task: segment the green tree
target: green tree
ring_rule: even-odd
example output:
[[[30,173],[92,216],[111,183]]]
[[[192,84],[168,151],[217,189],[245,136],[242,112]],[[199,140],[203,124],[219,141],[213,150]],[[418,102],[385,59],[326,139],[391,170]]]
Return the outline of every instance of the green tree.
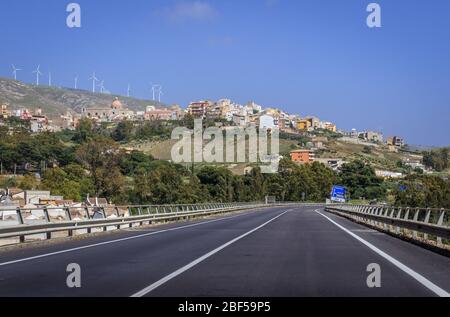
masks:
[[[61,195],[66,199],[70,199],[76,201],[82,201],[81,190],[81,186],[79,182],[70,179],[68,175],[63,169],[57,167],[48,170],[44,173],[41,187],[44,189],[50,190],[53,195]]]
[[[132,122],[128,121],[121,121],[114,130],[112,134],[112,139],[118,142],[129,141],[132,139],[133,135],[133,131],[134,127]]]
[[[413,174],[406,177],[405,180],[401,181],[392,193],[395,198],[395,204],[399,206],[441,208],[450,208],[450,181],[436,176],[422,175]]]
[[[340,179],[341,184],[345,186],[353,199],[365,198],[368,199],[384,199],[386,194],[386,189],[383,185],[383,180],[376,176],[374,169],[370,165],[358,160],[343,165],[341,170]]]
[[[124,175],[133,176],[136,170],[142,168],[149,170],[152,166],[152,162],[154,162],[154,158],[151,156],[139,151],[133,151],[130,153],[126,153],[121,156],[119,163],[121,170]]]
[[[81,145],[76,152],[76,156],[80,163],[88,170],[94,186],[96,195],[98,196],[103,195],[108,197],[119,194],[122,190],[125,184],[125,180],[121,172],[118,164],[121,153],[117,144],[112,140],[108,138],[99,136]]]
[[[202,185],[209,194],[214,201],[221,202],[228,202],[233,201],[234,197],[233,179],[233,175],[228,169],[221,167],[205,166],[196,174]]]
[[[91,139],[95,136],[94,125],[93,121],[89,119],[85,118],[81,119],[80,119],[77,126],[73,137],[73,141],[81,144],[82,143],[86,142]]]

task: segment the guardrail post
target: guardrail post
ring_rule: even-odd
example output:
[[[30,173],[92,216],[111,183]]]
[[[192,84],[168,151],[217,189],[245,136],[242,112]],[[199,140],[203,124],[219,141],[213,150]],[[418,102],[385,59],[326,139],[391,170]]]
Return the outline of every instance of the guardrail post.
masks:
[[[442,226],[444,221],[445,213],[446,213],[444,209],[442,208],[441,207],[439,218],[437,224],[438,226]],[[442,246],[442,239],[441,237],[437,237],[437,244],[438,246]]]
[[[441,208],[440,210],[440,214],[437,224],[438,226],[442,226],[444,221],[445,214],[446,212],[444,208]]]
[[[129,207],[128,208],[129,217],[130,217],[134,216],[132,214],[132,209],[133,208]],[[133,226],[133,224],[131,221],[128,226],[130,228],[134,227]]]
[[[401,219],[402,210],[404,209],[400,208],[399,207],[398,214],[396,216],[397,219]],[[400,234],[401,230],[399,226],[396,226],[396,233],[399,234]]]
[[[392,207],[391,210],[389,217],[390,218],[394,218],[395,208],[396,207]]]
[[[65,210],[67,221],[72,221],[72,217],[70,212],[70,208],[69,207],[65,207]],[[73,236],[73,230],[68,230],[68,235],[69,237]]]
[[[378,209],[375,207],[371,207],[373,208],[369,208],[368,213],[370,215],[372,215],[376,213],[374,212]],[[374,220],[370,220],[368,218],[366,222],[370,224],[375,226],[376,224]]]
[[[23,217],[21,211],[20,207],[17,207],[16,209],[17,219],[20,225],[23,225],[24,223]],[[23,236],[20,236],[19,239],[20,243],[26,242],[25,241],[25,236],[21,235]]]
[[[429,208],[427,208],[426,214],[425,218],[424,223],[427,223],[425,224],[429,223],[430,218],[431,214],[431,209]],[[423,236],[426,241],[428,238],[428,234],[425,233]]]
[[[373,207],[372,210],[371,215],[376,215],[378,211],[378,208],[380,207]],[[372,220],[368,223],[370,223],[374,226],[376,226],[377,225],[375,220]]]
[[[107,220],[107,215],[104,207],[101,207],[100,209],[105,220],[106,218]]]
[[[91,218],[89,212],[89,207],[85,207],[85,209],[87,220],[90,220]],[[92,233],[91,232],[91,228],[88,228],[86,229],[88,234]]]
[[[414,214],[413,221],[417,222],[418,220],[420,209],[418,208],[416,208]],[[413,231],[413,238],[416,239],[418,235],[417,232],[418,231]]]
[[[16,209],[17,219],[19,224],[24,224],[24,222],[20,207],[17,207]]]
[[[89,208],[87,207],[84,208],[85,210],[86,217],[88,220],[91,219],[89,212]]]
[[[389,208],[385,207],[382,207],[380,213],[381,216],[385,218],[388,217]],[[388,227],[386,223],[383,223],[382,228],[385,230],[387,230]]]
[[[47,207],[45,207],[43,208],[44,214],[44,216],[47,223],[50,223],[51,222],[50,219]]]
[[[115,213],[118,219],[119,218],[121,217],[120,212],[118,207],[117,206],[113,209],[115,210]],[[121,229],[121,225],[119,223],[117,226],[116,224],[116,229],[119,230]]]
[[[379,214],[377,214],[381,217],[383,217],[385,214],[385,207],[380,207]]]
[[[49,223],[51,222],[50,219],[47,207],[44,207],[43,209],[46,222]],[[51,232],[46,232],[46,239],[51,239]]]
[[[407,207],[403,219],[407,221],[409,220],[410,208],[411,207]],[[411,232],[411,230],[407,229],[403,229],[403,231],[407,234]]]
[[[65,207],[65,209],[66,217],[68,221],[72,221],[72,217],[70,212],[70,208],[69,207]]]
[[[107,220],[107,217],[106,212],[104,207],[101,207],[100,209],[105,220],[106,218]],[[103,226],[103,231],[106,232],[107,230],[107,226]]]
[[[408,220],[410,212],[410,207],[407,207],[404,218],[404,220]]]

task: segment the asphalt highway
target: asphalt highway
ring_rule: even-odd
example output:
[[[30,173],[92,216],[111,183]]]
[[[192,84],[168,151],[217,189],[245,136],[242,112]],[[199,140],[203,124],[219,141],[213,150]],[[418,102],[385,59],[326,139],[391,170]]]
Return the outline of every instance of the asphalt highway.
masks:
[[[365,296],[448,296],[450,291],[450,259],[427,250],[328,213],[318,207],[292,206],[257,210],[201,220],[168,224],[157,227],[123,230],[117,233],[29,248],[0,252],[0,297],[21,296],[57,296],[172,297],[228,296],[232,297]],[[66,282],[68,275],[67,266],[73,263],[78,264],[81,270],[80,278],[81,287],[69,288]],[[371,272],[367,267],[374,264],[379,267],[378,287],[368,287],[367,280]]]

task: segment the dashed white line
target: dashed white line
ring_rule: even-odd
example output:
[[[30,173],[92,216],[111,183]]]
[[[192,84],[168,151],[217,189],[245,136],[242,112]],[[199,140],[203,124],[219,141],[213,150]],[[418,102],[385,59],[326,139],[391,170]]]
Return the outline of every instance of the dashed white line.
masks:
[[[157,288],[164,284],[183,273],[200,263],[229,246],[253,233],[279,218],[293,209],[289,209],[259,226],[251,230],[228,242],[224,244],[204,255],[177,270],[145,288],[135,293],[130,297],[142,297],[148,294]]]
[[[402,263],[386,253],[375,246],[352,232],[336,222],[327,216],[323,214],[318,210],[315,210],[315,212],[322,216],[342,230],[357,240],[388,261],[407,274],[416,280],[425,287],[437,295],[441,297],[450,297],[450,294],[445,290],[436,285],[427,279],[423,276]]]

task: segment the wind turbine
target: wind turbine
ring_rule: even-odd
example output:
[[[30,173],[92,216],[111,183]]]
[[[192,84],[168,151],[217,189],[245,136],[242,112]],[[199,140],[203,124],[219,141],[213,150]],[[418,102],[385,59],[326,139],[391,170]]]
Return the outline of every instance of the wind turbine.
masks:
[[[74,89],[77,89],[78,80],[78,76],[77,75],[74,79]]]
[[[152,93],[153,97],[152,95],[152,100],[155,101],[155,90],[156,86],[154,85],[152,85]]]
[[[105,89],[104,84],[104,80],[102,80],[99,85],[96,86],[100,87],[100,92],[103,93],[104,93]]]
[[[39,76],[43,74],[40,71],[40,65],[38,65],[37,69],[31,73],[35,73],[36,75],[36,84],[38,87],[39,83]]]
[[[14,78],[14,80],[17,80],[17,71],[21,71],[21,69],[16,68],[14,64],[12,66],[13,69],[13,73],[12,71]]]
[[[128,84],[127,93],[127,97],[130,97],[130,93],[131,89],[130,84]]]
[[[162,88],[161,84],[160,86],[159,84],[158,95],[158,102],[161,103],[161,95],[164,95]]]
[[[53,86],[52,85],[52,76],[50,71],[49,73],[49,87]]]
[[[93,83],[93,87],[92,92],[95,93],[95,85],[96,87],[95,83],[99,81],[96,77],[96,75],[95,70],[92,75],[89,79],[90,81],[91,79]]]
[[[155,97],[157,89],[158,91],[158,92],[162,89],[161,85],[157,84],[153,84],[155,85],[152,85],[153,101],[156,101]]]

